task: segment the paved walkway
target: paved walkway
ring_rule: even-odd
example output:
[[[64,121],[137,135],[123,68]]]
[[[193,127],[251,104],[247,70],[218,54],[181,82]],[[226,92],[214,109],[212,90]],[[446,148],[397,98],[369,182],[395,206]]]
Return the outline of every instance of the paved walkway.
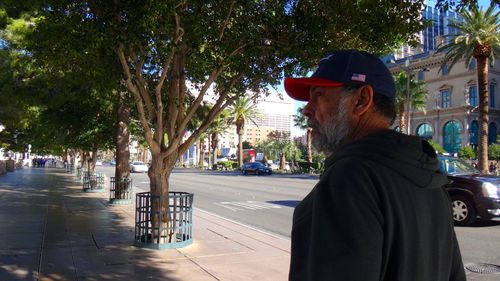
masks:
[[[82,193],[81,185],[74,181],[74,177],[66,173],[62,169],[26,168],[0,177],[0,280],[203,280],[286,280],[290,257],[290,240],[279,238],[196,209],[194,213],[194,243],[184,248],[160,251],[140,248],[133,246],[134,234],[134,204],[118,206],[108,204],[108,193]]]

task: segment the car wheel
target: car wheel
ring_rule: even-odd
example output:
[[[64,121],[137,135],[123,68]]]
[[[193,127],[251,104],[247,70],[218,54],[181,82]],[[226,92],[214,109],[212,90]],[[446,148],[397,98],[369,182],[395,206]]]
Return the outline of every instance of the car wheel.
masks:
[[[257,170],[256,173],[256,175],[261,175],[261,174],[260,170]]]
[[[476,211],[473,205],[472,201],[469,197],[461,195],[452,196],[452,203],[453,219],[456,225],[465,226],[471,225],[475,222],[476,218]]]
[[[242,172],[243,175],[246,175],[247,173],[246,169],[245,171],[244,169]]]

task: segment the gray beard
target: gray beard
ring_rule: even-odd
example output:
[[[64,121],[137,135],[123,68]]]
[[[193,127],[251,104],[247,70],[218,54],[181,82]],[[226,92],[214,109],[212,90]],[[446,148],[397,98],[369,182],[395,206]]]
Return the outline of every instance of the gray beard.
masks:
[[[312,144],[317,150],[323,152],[327,156],[329,156],[335,152],[342,144],[349,133],[349,129],[348,110],[348,103],[350,99],[350,95],[346,95],[341,98],[337,112],[333,112],[322,126],[315,120],[309,119],[309,126],[313,128],[312,137]]]

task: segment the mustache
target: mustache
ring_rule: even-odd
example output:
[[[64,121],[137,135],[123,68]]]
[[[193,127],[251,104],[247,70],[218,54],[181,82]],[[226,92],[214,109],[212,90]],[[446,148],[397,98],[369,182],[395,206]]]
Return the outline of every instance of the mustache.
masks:
[[[318,121],[312,118],[308,118],[307,121],[307,126],[311,128],[314,128],[318,126],[319,125]]]

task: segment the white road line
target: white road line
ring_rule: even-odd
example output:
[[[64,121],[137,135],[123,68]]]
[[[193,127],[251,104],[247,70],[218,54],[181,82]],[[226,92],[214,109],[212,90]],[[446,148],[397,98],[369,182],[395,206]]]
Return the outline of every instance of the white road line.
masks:
[[[227,204],[231,202],[222,202],[220,203],[213,203],[216,205],[226,208],[235,212],[239,210],[240,211],[244,209],[240,209],[228,206],[229,205]]]
[[[264,208],[281,208],[281,206],[274,204],[265,202],[251,201],[247,201],[247,202],[255,205],[260,206]]]
[[[227,202],[228,201],[224,202],[214,203],[214,204],[231,210],[237,212],[235,211],[251,210],[272,209],[281,208],[281,206],[277,206],[277,205],[265,202],[251,201],[239,201]]]
[[[258,208],[254,207],[244,204],[244,202],[230,202],[231,205],[233,205],[241,207],[252,210],[256,210]]]

